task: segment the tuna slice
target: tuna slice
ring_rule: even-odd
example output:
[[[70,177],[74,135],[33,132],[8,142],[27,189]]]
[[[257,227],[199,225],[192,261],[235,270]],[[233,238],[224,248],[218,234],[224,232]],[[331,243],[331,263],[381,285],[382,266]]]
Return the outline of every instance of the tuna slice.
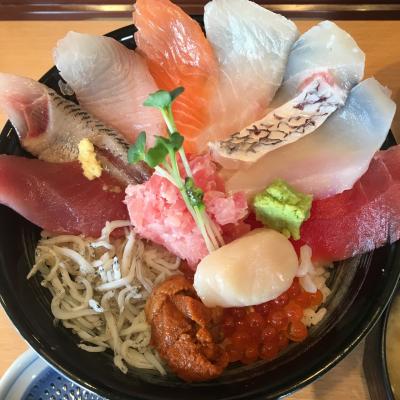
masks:
[[[210,100],[217,81],[218,71],[217,62],[212,49],[197,22],[192,19],[180,8],[168,0],[137,0],[135,5],[134,22],[138,30],[135,34],[138,52],[146,58],[151,73],[160,89],[172,90],[179,86],[183,86],[186,90],[173,104],[173,110],[178,130],[185,136],[185,149],[195,153],[198,149],[197,142],[200,138],[200,133],[210,124]]]
[[[285,180],[297,189],[305,193],[313,194],[315,198],[323,198],[337,194],[351,187],[367,169],[371,159],[382,144],[390,128],[396,107],[394,102],[390,99],[385,89],[374,79],[370,78],[353,88],[344,107],[334,113],[322,126],[312,133],[294,143],[287,145],[267,154],[249,168],[235,172],[227,181],[226,188],[229,192],[244,191],[249,198],[262,190],[275,179],[280,178]]]
[[[329,116],[333,112],[344,104],[349,90],[362,79],[364,70],[365,56],[351,36],[330,21],[324,21],[310,29],[297,40],[290,53],[283,83],[269,107],[269,113],[259,121],[253,122],[240,132],[234,134],[222,142],[213,143],[212,147],[215,157],[224,167],[234,169],[241,167],[243,162],[254,162],[268,152],[295,141],[317,129]]]
[[[378,152],[372,160],[368,170],[354,186],[351,190],[347,190],[340,194],[326,199],[313,201],[310,219],[303,224],[301,231],[301,239],[298,243],[306,243],[312,248],[313,256],[316,260],[331,261],[342,260],[374,249],[387,243],[392,243],[400,238],[400,144],[385,151]]]
[[[220,76],[219,89],[211,107],[214,113],[214,123],[202,138],[204,147],[210,141],[223,139],[235,132],[244,128],[265,115],[268,106],[280,85],[282,81],[290,49],[298,36],[298,30],[293,22],[260,6],[253,2],[246,0],[213,0],[205,6],[204,21],[207,37],[212,45],[217,56],[220,68]]]
[[[54,52],[54,61],[62,76],[73,89],[81,106],[101,121],[121,132],[129,142],[133,143],[140,131],[145,130],[150,136],[162,133],[164,128],[161,115],[157,110],[143,106],[143,102],[149,94],[158,90],[143,58],[114,39],[108,37],[69,32],[64,38],[59,41]]]
[[[51,232],[57,233],[80,234],[93,237],[98,237],[107,221],[122,220],[128,219],[128,213],[123,201],[124,196],[123,188],[119,187],[117,182],[107,174],[103,173],[101,178],[89,181],[84,177],[78,162],[64,163],[49,163],[39,160],[12,156],[0,155],[0,203],[8,206],[36,225]]]
[[[126,191],[126,199],[131,221],[138,233],[143,237],[164,246],[170,251],[181,258],[186,260],[193,268],[208,252],[204,240],[184,202],[177,188],[164,178],[155,174],[143,185],[129,185]],[[232,231],[243,233],[243,224],[239,223],[247,215],[247,203],[243,194],[237,193],[232,196],[226,196],[223,190],[223,185],[217,174],[216,166],[210,159],[208,155],[194,158],[190,163],[195,182],[205,192],[204,201],[208,213],[223,233],[226,227],[230,236],[235,235]]]
[[[31,79],[9,74],[0,73],[0,108],[5,111],[18,133],[22,146],[28,151],[40,159],[50,162],[65,162],[77,160],[78,154],[78,143],[84,138],[89,138],[94,144],[103,167],[124,183],[141,182],[149,177],[149,169],[144,164],[128,165],[127,156],[129,145],[121,134],[113,129],[107,127],[74,103],[61,97],[53,90],[42,84]]]

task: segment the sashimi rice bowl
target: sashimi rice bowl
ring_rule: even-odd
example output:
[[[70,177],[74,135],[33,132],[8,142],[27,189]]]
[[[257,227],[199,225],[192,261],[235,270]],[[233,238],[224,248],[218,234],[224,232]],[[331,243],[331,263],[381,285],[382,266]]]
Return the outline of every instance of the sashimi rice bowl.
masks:
[[[205,7],[202,26],[169,0],[136,0],[132,25],[102,37],[71,31],[54,45],[54,67],[38,83],[28,78],[0,72],[0,109],[10,118],[0,138],[0,185],[1,219],[0,300],[19,331],[42,356],[72,379],[108,398],[174,399],[279,397],[311,381],[338,362],[368,332],[388,302],[400,275],[396,241],[400,238],[400,149],[388,135],[396,108],[388,90],[373,77],[364,78],[365,55],[351,36],[331,21],[322,21],[301,35],[295,23],[248,0],[211,0]]]

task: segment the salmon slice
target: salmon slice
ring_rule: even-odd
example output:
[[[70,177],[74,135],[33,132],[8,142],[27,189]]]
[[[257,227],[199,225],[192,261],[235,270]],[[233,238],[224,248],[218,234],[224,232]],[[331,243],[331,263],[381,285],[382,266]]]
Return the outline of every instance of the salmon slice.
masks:
[[[150,71],[160,89],[171,90],[182,85],[186,91],[173,103],[173,110],[178,130],[185,136],[185,147],[188,152],[198,152],[197,138],[210,122],[209,102],[216,88],[218,78],[218,64],[212,48],[197,22],[192,19],[179,7],[168,0],[138,0],[135,7],[134,22],[138,30],[135,34],[135,39],[137,46],[137,51],[144,56],[147,60]]]

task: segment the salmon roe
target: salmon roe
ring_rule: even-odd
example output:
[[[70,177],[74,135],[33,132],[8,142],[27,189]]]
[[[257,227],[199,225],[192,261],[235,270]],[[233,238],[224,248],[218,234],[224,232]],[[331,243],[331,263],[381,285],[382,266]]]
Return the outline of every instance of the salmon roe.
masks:
[[[290,342],[301,342],[307,337],[308,333],[307,327],[301,322],[305,308],[319,306],[323,300],[322,294],[319,290],[315,293],[308,293],[303,290],[297,278],[295,278],[290,288],[285,292],[275,299],[255,306],[225,309],[220,324],[220,329],[224,339],[225,348],[229,356],[230,362],[240,361],[244,364],[248,364],[260,359],[271,360],[277,357],[279,353],[288,346]]]

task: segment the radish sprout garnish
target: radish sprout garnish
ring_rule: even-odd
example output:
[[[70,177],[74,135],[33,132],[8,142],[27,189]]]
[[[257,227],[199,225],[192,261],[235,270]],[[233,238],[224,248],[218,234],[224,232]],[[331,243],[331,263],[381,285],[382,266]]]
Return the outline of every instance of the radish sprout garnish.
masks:
[[[143,161],[153,168],[157,174],[165,178],[178,188],[187,207],[198,227],[203,237],[209,253],[215,250],[224,244],[218,228],[206,212],[203,200],[204,194],[201,188],[197,187],[193,179],[193,175],[183,147],[184,137],[177,131],[172,110],[172,103],[183,91],[184,87],[179,87],[171,91],[160,90],[154,93],[150,94],[144,103],[145,106],[152,107],[159,109],[163,117],[168,128],[168,137],[159,136],[155,136],[155,143],[153,147],[146,149],[146,134],[144,131],[140,133],[136,141],[130,148],[128,152],[128,162],[133,164]],[[178,153],[184,169],[186,177],[182,178],[178,163]]]

